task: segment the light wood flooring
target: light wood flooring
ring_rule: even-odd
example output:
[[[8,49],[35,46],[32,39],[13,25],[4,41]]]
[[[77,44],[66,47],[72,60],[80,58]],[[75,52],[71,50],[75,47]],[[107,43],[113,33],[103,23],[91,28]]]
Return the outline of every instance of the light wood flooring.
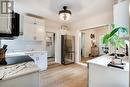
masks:
[[[54,65],[50,65],[47,71],[44,71],[40,73],[40,87],[87,87],[87,67],[76,64],[64,65],[56,64],[52,64]]]
[[[96,58],[97,57],[82,57],[81,59],[81,63],[83,63],[87,64],[86,61]]]

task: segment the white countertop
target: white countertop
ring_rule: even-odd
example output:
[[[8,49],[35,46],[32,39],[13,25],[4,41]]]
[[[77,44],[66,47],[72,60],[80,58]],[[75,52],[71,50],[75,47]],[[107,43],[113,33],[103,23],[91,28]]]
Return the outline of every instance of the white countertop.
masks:
[[[18,77],[19,76],[20,76],[31,73],[36,72],[40,71],[39,70],[38,66],[33,62],[26,62],[24,63],[23,63],[11,65],[0,66],[0,80],[5,80]],[[18,52],[10,53],[6,53],[6,57],[20,56],[27,55],[35,53],[47,53],[47,51],[30,51],[26,52]]]
[[[0,80],[5,80],[15,78],[19,76],[20,76],[31,73],[36,72],[40,71],[39,70],[39,68],[33,63],[35,62],[27,62],[23,63],[17,64],[12,65],[0,66]]]
[[[88,63],[95,64],[107,67],[109,66],[106,65],[109,64],[111,62],[111,58],[113,57],[106,55],[102,56],[101,56],[88,61],[86,62]],[[129,71],[129,62],[126,62],[124,61],[122,62],[126,64],[124,68],[125,69],[120,69],[118,70]],[[109,67],[110,68],[114,68],[114,67]],[[117,68],[115,68],[115,69],[119,69]]]
[[[10,53],[6,53],[6,57],[18,56],[27,55],[33,53],[47,53],[47,51],[30,51],[26,52],[18,52]]]

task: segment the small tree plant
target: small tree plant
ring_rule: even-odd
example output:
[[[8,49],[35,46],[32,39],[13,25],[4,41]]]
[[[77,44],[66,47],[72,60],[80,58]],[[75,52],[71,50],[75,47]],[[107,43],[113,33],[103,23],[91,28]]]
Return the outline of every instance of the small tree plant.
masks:
[[[119,58],[117,56],[117,51],[116,53],[117,49],[118,49],[122,47],[123,48],[125,48],[126,44],[126,41],[123,39],[119,37],[118,32],[122,32],[123,33],[128,34],[128,28],[120,26],[118,26],[114,24],[112,24],[112,31],[104,36],[103,39],[103,44],[107,46],[110,44],[115,48],[114,51],[115,49],[114,55],[115,53],[115,58]]]

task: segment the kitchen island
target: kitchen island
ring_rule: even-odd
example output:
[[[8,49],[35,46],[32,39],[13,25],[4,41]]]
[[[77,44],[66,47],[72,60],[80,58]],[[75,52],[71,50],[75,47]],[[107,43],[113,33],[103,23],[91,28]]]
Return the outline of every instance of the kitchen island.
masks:
[[[0,87],[39,87],[39,69],[32,60],[31,62],[26,62],[12,65],[8,65],[0,66]]]
[[[88,80],[89,82],[89,86],[87,87],[129,87],[129,63],[127,61],[123,61],[123,63],[127,64],[124,67],[124,69],[114,68],[116,67],[111,67],[109,66],[108,68],[107,64],[110,63],[112,57],[111,57],[107,55],[103,55],[105,56],[101,56],[91,60],[87,61],[89,70],[88,69],[89,76]]]

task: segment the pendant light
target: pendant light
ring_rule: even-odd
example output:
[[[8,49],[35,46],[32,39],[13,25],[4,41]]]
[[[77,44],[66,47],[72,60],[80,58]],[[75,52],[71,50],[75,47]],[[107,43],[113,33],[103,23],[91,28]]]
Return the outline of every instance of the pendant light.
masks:
[[[67,10],[67,6],[63,6],[63,10],[59,11],[59,13],[60,19],[65,21],[69,20],[71,15],[71,11]]]

